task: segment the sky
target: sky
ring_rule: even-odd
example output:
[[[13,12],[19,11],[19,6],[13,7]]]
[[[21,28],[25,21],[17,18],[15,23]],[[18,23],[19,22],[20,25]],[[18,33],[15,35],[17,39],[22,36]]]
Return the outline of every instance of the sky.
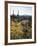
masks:
[[[13,10],[14,10],[14,14],[17,15],[19,10],[19,14],[20,16],[25,15],[32,15],[32,7],[20,6],[11,6],[10,9],[10,14],[12,15],[13,14]]]

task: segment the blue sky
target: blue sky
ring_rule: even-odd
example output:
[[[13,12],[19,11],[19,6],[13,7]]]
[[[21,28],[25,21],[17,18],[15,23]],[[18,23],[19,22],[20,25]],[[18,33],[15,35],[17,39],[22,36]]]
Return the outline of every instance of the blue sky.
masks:
[[[10,14],[13,14],[13,10],[14,10],[14,14],[17,15],[18,13],[18,9],[19,11],[19,15],[32,15],[32,7],[28,7],[18,6],[12,6],[10,9]]]

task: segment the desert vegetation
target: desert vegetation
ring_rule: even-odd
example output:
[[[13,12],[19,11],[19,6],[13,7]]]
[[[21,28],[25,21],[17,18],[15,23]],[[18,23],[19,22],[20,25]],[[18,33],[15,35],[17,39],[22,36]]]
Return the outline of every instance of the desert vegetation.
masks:
[[[27,15],[21,15],[23,16],[17,15],[17,16],[15,15],[11,15],[10,18],[11,18],[10,27],[10,39],[31,39],[32,37],[32,17]]]

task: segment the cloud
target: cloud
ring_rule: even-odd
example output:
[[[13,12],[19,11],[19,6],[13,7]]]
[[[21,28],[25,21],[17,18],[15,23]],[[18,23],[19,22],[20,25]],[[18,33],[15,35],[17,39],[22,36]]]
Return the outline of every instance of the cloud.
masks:
[[[9,14],[13,14],[13,10],[14,10],[14,14],[17,15],[18,13],[19,10],[19,15],[24,15],[24,14],[28,15],[32,15],[32,8],[30,7],[21,7],[17,6],[19,7],[14,6],[16,7],[11,7],[10,10],[11,13]]]

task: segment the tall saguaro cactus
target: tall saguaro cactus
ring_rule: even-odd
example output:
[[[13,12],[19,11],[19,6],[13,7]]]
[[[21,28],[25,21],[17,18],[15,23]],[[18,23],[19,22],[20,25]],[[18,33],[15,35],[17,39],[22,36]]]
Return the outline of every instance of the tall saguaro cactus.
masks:
[[[20,21],[19,18],[20,20],[19,15],[19,9],[18,12],[17,16],[18,20],[17,19],[18,23]]]
[[[14,22],[14,9],[13,11],[13,17],[12,18]]]

